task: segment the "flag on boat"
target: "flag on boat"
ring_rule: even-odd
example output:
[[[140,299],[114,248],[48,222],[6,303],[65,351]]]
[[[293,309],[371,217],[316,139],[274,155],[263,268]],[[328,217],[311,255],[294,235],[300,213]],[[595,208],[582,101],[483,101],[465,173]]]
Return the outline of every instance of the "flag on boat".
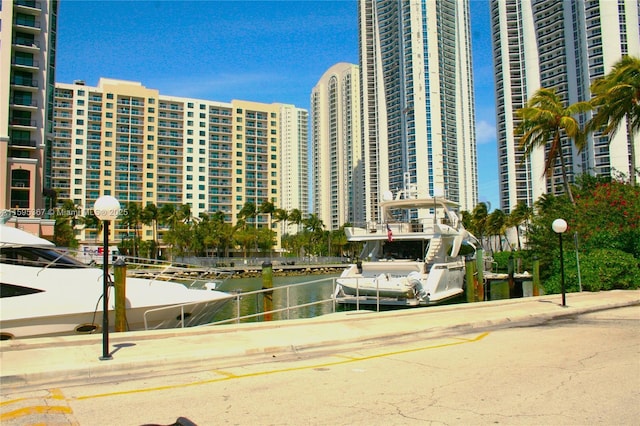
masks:
[[[388,223],[386,224],[387,230],[387,234],[388,240],[389,242],[393,241],[393,236],[392,231]]]

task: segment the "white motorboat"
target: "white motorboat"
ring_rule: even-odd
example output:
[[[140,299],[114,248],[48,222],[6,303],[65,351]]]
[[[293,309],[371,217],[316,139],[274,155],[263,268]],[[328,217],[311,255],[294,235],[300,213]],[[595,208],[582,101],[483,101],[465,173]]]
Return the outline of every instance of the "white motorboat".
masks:
[[[11,226],[2,224],[0,228],[0,336],[2,340],[18,338],[96,333],[102,332],[103,307],[103,272],[101,268],[89,266],[57,250],[51,242]],[[190,288],[181,283],[148,278],[128,278],[126,280],[126,318],[128,330],[141,330],[197,326],[211,322],[216,312],[232,298],[229,294],[207,288]],[[114,286],[108,286],[109,322],[113,328],[115,316]]]
[[[380,203],[381,221],[362,227],[345,227],[347,241],[364,243],[360,258],[346,269],[337,280],[335,297],[340,303],[351,303],[373,302],[382,304],[415,306],[440,303],[464,292],[465,256],[474,254],[477,241],[464,227],[454,209],[458,205],[442,197],[417,197],[415,191],[401,191],[395,197],[389,192],[385,193]]]

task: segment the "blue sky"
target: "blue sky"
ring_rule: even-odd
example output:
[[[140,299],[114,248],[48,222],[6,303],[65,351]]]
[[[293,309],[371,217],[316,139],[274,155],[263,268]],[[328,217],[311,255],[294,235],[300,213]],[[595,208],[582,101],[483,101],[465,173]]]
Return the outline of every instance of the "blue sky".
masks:
[[[84,79],[87,85],[96,86],[100,77],[137,81],[149,88],[158,89],[161,94],[227,102],[237,99],[268,103],[276,102],[287,103],[308,109],[311,90],[326,70],[338,62],[358,63],[358,35],[357,4],[355,0],[329,1],[316,0],[298,1],[207,1],[203,0],[107,1],[65,0],[60,2],[58,30],[56,81],[66,83]],[[488,0],[471,0],[471,8],[478,151],[479,199],[491,203],[492,208],[499,208],[495,130],[495,105]]]

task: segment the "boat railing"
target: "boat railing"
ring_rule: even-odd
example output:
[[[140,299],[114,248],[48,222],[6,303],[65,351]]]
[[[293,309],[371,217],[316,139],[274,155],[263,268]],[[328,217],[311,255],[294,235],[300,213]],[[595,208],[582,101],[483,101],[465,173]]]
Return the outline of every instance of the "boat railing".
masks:
[[[176,280],[182,282],[191,287],[203,281],[213,281],[219,284],[232,276],[234,272],[224,269],[209,267],[204,267],[188,264],[128,256],[121,256],[121,258],[127,266],[127,277],[147,278],[156,281],[165,281]]]
[[[359,312],[363,297],[368,301],[372,296],[366,296],[361,297],[360,292],[360,281],[369,281],[365,278],[353,277],[346,278],[351,281],[355,281],[355,294],[354,299],[355,310]],[[373,280],[374,284],[375,282],[376,295],[374,296],[375,300],[376,312],[380,312],[381,300],[382,296],[380,294],[379,280],[376,276]],[[338,295],[337,291],[334,295],[334,300]],[[368,303],[367,306],[371,306]]]
[[[348,236],[362,236],[376,234],[388,235],[388,231],[391,230],[392,234],[430,233],[434,233],[436,230],[434,225],[433,218],[424,218],[409,222],[393,222],[383,223],[371,222],[357,226],[344,227]],[[438,221],[437,225],[446,224],[446,221]]]

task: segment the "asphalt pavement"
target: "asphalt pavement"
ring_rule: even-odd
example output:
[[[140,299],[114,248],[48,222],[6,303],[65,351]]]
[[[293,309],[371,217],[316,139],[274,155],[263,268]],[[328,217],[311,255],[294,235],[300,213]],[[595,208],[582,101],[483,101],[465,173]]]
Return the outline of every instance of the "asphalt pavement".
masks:
[[[363,344],[368,341],[383,339],[406,338],[419,332],[421,338],[437,337],[498,328],[537,325],[553,320],[608,309],[640,305],[640,290],[615,290],[595,293],[570,293],[566,295],[566,306],[561,306],[561,295],[554,295],[451,305],[416,308],[385,312],[357,311],[340,312],[309,319],[207,326],[195,328],[117,333],[110,333],[108,351],[113,359],[101,360],[103,345],[102,335],[69,336],[5,341],[0,342],[0,385],[3,392],[77,383],[82,384],[170,374],[174,372],[198,371],[232,366],[256,360],[298,355],[345,345]]]

